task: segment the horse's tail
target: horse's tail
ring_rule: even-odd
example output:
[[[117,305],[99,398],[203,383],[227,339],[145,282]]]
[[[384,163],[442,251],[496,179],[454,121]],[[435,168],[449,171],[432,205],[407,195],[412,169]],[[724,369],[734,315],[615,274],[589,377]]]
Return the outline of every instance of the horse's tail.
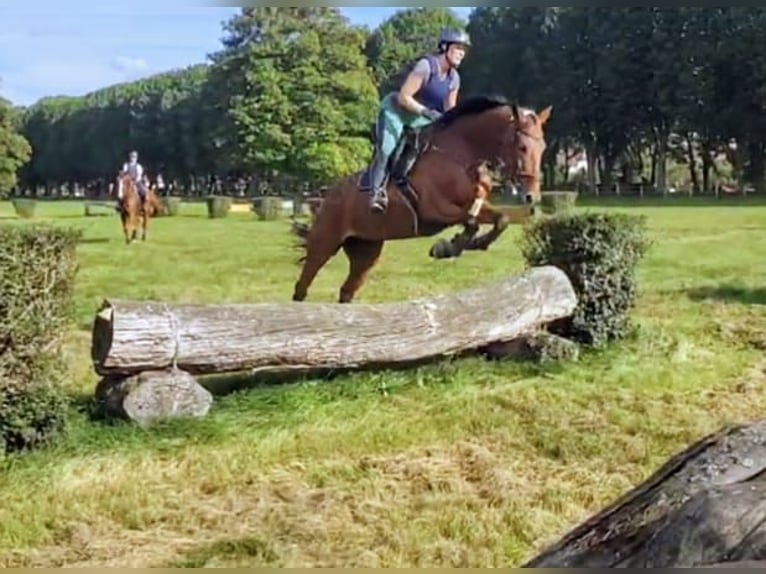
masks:
[[[311,224],[303,223],[296,220],[295,216],[292,217],[292,223],[291,230],[292,234],[298,238],[295,248],[303,251],[303,255],[297,260],[297,264],[303,264],[306,260],[308,248],[309,236],[313,228],[318,222],[321,210],[324,204],[322,197],[327,188],[323,188],[320,192],[320,198],[315,197],[311,198],[307,201],[309,206],[311,217]]]
[[[316,221],[316,215],[312,224],[298,222],[293,216],[293,222],[291,228],[292,234],[299,239],[295,244],[294,248],[303,252],[296,262],[296,264],[301,265],[305,262],[308,255],[309,237],[312,228]]]
[[[307,255],[308,241],[308,237],[312,227],[308,224],[293,220],[291,228],[292,234],[298,238],[295,247],[297,249],[303,251],[303,253],[297,261],[297,264],[302,264],[305,262]]]

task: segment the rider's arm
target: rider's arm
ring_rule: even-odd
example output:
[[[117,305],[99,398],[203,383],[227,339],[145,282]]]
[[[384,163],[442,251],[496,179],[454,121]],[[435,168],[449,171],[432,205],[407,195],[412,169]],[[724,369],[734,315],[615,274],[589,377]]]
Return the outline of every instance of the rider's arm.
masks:
[[[452,79],[450,83],[450,90],[447,97],[447,101],[445,107],[445,111],[449,110],[456,106],[460,87],[460,77],[456,70],[453,70],[453,74]]]
[[[428,109],[414,99],[414,94],[416,94],[428,77],[430,72],[430,65],[427,59],[423,58],[417,62],[413,69],[409,74],[400,89],[398,95],[398,103],[405,109],[416,114],[422,114]]]

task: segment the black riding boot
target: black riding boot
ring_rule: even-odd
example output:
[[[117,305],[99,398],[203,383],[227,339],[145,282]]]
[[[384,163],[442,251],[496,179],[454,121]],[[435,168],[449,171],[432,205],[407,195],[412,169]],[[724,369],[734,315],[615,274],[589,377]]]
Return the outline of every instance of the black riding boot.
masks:
[[[375,212],[380,213],[384,213],[387,208],[388,200],[386,191],[387,177],[386,169],[387,167],[388,157],[381,152],[377,152],[375,157],[371,173],[371,178],[372,196],[370,202],[370,209]]]

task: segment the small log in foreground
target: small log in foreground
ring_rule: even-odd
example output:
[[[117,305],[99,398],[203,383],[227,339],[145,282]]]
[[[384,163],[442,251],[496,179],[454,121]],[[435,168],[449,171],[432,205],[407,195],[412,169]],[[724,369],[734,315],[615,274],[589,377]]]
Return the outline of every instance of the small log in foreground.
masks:
[[[556,267],[541,267],[485,287],[401,303],[343,305],[334,303],[279,303],[220,305],[173,305],[155,302],[105,301],[93,324],[91,355],[96,372],[102,375],[129,374],[150,370],[162,370],[174,365],[194,375],[249,371],[271,371],[355,368],[365,366],[393,366],[474,349],[498,341],[510,340],[556,320],[570,316],[577,304],[576,294],[567,276]]]
[[[621,499],[565,536],[561,541],[523,566],[529,568],[618,568],[723,567],[753,567],[753,561],[766,560],[766,420],[722,431],[704,439],[671,459],[655,475]]]

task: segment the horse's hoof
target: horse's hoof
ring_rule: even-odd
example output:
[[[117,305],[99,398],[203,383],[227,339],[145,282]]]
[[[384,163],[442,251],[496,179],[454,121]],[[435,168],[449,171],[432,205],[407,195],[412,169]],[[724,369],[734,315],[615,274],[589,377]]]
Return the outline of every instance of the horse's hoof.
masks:
[[[445,259],[454,257],[454,253],[452,243],[445,239],[441,239],[432,246],[429,252],[429,256],[434,259]]]

